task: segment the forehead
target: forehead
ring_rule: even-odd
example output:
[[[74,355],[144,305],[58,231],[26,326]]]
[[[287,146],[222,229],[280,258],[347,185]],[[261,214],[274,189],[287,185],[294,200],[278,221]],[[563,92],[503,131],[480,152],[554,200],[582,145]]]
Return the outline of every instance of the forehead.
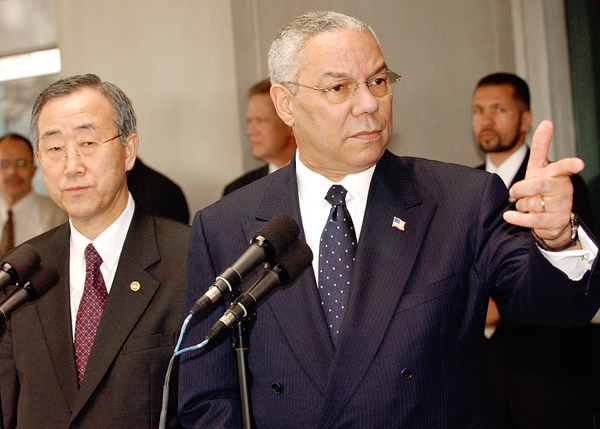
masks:
[[[32,151],[26,143],[20,139],[10,137],[0,140],[0,154],[4,156],[5,155],[13,155],[17,154],[19,156],[28,155],[32,155]]]
[[[50,100],[42,107],[39,118],[38,127],[41,139],[47,133],[55,134],[58,133],[66,133],[86,129],[102,129],[110,127],[113,123],[113,110],[112,106],[106,97],[96,89],[90,88],[85,88],[71,94],[54,98]]]
[[[248,113],[254,113],[275,112],[275,108],[269,94],[256,94],[251,97],[248,104]]]
[[[301,70],[300,75],[319,79],[352,77],[358,79],[366,79],[379,69],[385,62],[381,51],[377,43],[370,33],[356,30],[337,30],[337,31],[322,33],[308,40],[304,48],[305,60],[305,67]]]
[[[473,104],[496,103],[507,103],[516,102],[514,95],[515,91],[512,85],[508,84],[501,84],[497,85],[485,85],[477,88],[473,96]]]

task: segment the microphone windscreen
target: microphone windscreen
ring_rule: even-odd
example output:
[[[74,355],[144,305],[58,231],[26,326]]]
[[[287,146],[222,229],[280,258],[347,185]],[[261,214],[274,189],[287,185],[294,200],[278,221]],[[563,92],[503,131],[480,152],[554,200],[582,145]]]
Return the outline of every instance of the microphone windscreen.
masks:
[[[313,254],[310,248],[303,240],[296,238],[273,262],[279,264],[287,276],[281,279],[281,285],[284,285],[295,280],[312,262]]]
[[[60,276],[55,268],[52,264],[45,261],[42,261],[39,266],[38,269],[31,274],[28,279],[29,286],[28,291],[32,300],[40,298],[44,294],[59,281]]]
[[[255,236],[263,236],[273,248],[276,254],[278,254],[284,250],[299,234],[299,227],[296,221],[289,214],[279,214],[275,216],[266,224],[256,232]]]
[[[24,279],[39,266],[41,258],[39,254],[35,248],[29,244],[25,243],[17,247],[0,262],[9,264],[16,273],[19,279]]]

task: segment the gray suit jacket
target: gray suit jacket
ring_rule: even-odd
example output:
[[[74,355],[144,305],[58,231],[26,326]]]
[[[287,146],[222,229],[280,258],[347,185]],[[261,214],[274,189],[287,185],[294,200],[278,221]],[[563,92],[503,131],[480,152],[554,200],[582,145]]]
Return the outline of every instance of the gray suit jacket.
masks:
[[[83,383],[78,387],[73,348],[69,295],[69,245],[70,229],[67,223],[29,241],[38,250],[43,260],[52,263],[60,273],[60,282],[37,301],[28,304],[14,312],[0,347],[0,389],[5,428],[67,427],[88,428],[143,428],[158,427],[162,389],[166,372],[183,319],[184,278],[189,229],[186,225],[145,214],[136,209],[120,258],[116,274],[91,351]],[[175,412],[171,409],[169,427],[179,427]],[[130,286],[135,280],[141,285],[139,291],[133,291]],[[176,405],[174,394],[170,406]]]

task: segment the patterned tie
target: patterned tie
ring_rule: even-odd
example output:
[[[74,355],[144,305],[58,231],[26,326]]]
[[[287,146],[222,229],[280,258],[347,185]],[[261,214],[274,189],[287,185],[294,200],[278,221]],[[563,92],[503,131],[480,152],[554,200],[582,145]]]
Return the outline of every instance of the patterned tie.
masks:
[[[74,348],[79,384],[82,382],[91,348],[93,343],[96,332],[108,295],[104,280],[100,270],[100,266],[103,261],[92,244],[90,243],[85,250],[86,268],[86,273],[85,286],[83,294],[77,314],[74,341]]]
[[[325,198],[332,206],[329,216],[321,237],[319,255],[319,291],[322,305],[334,345],[336,345],[347,301],[352,278],[352,273],[357,242],[352,220],[345,204],[347,191],[342,185],[332,185]]]
[[[13,223],[12,210],[8,209],[8,219],[4,226],[2,238],[0,245],[0,254],[4,254],[6,252],[10,250],[14,247],[14,227]]]

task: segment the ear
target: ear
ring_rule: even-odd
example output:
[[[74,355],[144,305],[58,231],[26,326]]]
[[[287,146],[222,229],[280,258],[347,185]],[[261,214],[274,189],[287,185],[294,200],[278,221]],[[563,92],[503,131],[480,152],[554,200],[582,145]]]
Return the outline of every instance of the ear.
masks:
[[[526,132],[530,127],[532,122],[533,117],[531,111],[527,110],[521,113],[521,130],[522,132]]]
[[[132,169],[134,165],[136,159],[139,142],[139,136],[135,133],[131,133],[133,134],[128,135],[126,139],[125,152],[126,153],[125,157],[125,161],[126,171],[128,171]]]
[[[292,94],[290,92],[288,88],[280,84],[272,84],[270,91],[270,95],[278,115],[282,120],[285,124],[291,127],[294,125],[293,110],[293,104],[291,98]]]

